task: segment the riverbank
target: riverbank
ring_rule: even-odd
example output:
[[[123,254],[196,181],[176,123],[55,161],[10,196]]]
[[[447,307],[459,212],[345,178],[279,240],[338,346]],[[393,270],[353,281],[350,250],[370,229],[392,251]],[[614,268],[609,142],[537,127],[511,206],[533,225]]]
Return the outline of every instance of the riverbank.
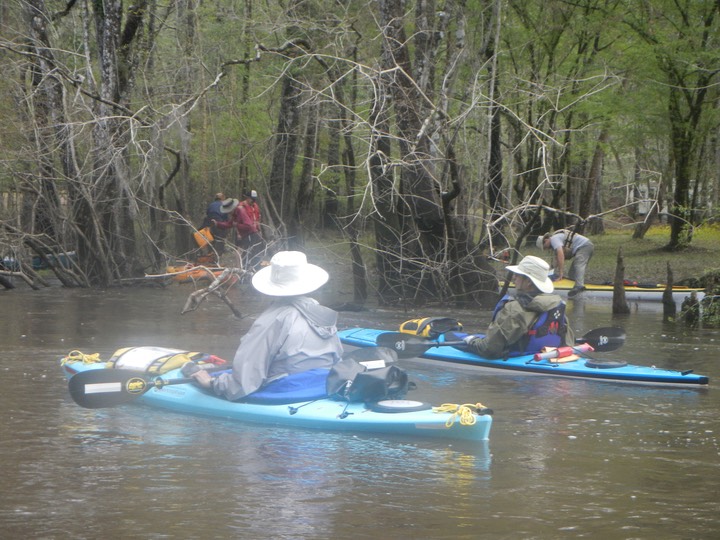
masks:
[[[670,238],[669,226],[655,226],[650,229],[643,239],[632,239],[633,228],[610,229],[603,235],[589,235],[596,248],[586,274],[586,282],[593,283],[613,282],[619,253],[622,249],[625,271],[625,279],[646,283],[666,283],[668,264],[672,270],[674,283],[692,286],[705,286],[698,280],[709,274],[720,275],[720,226],[707,226],[697,229],[691,245],[682,251],[670,252],[664,249]],[[346,243],[327,238],[316,242],[307,242],[306,247],[309,258],[321,265],[325,264],[331,270],[351,279],[350,261]],[[522,255],[536,255],[551,263],[551,254],[547,251],[541,252],[533,243],[522,250]],[[374,258],[368,248],[363,255],[370,273],[374,274]],[[500,278],[503,265],[495,263]]]
[[[670,252],[664,249],[670,237],[669,226],[656,226],[650,229],[643,239],[632,239],[633,228],[610,229],[603,235],[589,235],[595,246],[595,251],[586,273],[586,282],[593,283],[613,282],[618,256],[622,249],[625,269],[625,279],[646,283],[653,282],[666,283],[668,264],[672,270],[674,283],[692,286],[706,286],[702,278],[711,274],[720,277],[720,226],[711,225],[696,229],[692,244],[682,251]],[[352,301],[352,272],[348,245],[346,241],[333,235],[325,235],[307,240],[305,250],[310,261],[323,266],[334,276],[340,277],[334,287],[339,295],[348,301]],[[523,248],[522,255],[537,255],[551,263],[551,254],[537,249],[533,244]],[[363,248],[364,259],[371,277],[374,273],[374,258],[370,248]],[[54,282],[51,272],[46,270],[41,272],[48,279]],[[20,279],[13,279],[15,286],[25,285]],[[497,263],[498,276],[502,273],[502,265]]]
[[[595,246],[595,251],[586,273],[586,282],[597,283],[613,281],[619,252],[622,252],[625,269],[625,279],[643,282],[651,282],[666,283],[668,264],[672,270],[674,284],[698,285],[692,282],[712,273],[720,275],[720,226],[707,226],[697,229],[690,246],[682,251],[672,252],[664,250],[670,238],[670,230],[668,226],[657,226],[650,229],[643,239],[632,239],[633,229],[612,229],[602,235],[589,236]],[[539,250],[531,249],[527,254],[540,254]],[[543,258],[549,259],[546,251]]]

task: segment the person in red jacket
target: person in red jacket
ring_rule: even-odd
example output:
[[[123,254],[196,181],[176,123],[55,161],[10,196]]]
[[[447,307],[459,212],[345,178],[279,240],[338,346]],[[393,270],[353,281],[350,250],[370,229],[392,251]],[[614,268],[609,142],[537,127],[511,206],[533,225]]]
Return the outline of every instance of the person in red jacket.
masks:
[[[244,193],[244,199],[241,203],[236,199],[229,199],[223,202],[221,213],[232,213],[231,219],[225,222],[212,221],[218,228],[227,228],[234,227],[236,232],[236,245],[243,250],[246,268],[252,269],[261,261],[265,248],[265,244],[261,232],[261,214],[257,201],[257,191],[249,190]]]
[[[253,232],[260,234],[261,230],[260,226],[261,220],[261,216],[260,209],[257,203],[257,192],[254,190],[248,190],[243,195],[244,199],[239,205],[244,207],[246,211],[248,219],[252,224]]]

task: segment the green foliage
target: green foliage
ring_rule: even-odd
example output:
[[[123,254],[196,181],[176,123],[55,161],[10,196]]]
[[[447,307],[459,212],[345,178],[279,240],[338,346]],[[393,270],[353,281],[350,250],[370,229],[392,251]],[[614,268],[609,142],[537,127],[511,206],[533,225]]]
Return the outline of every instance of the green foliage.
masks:
[[[497,2],[470,0],[439,5],[429,34],[439,41],[433,63],[435,79],[417,105],[426,134],[433,140],[431,173],[442,190],[448,186],[446,154],[450,140],[460,168],[463,194],[457,206],[472,228],[490,211],[485,205],[489,140],[488,115],[491,105],[503,110],[500,144],[503,152],[505,206],[520,206],[546,176],[560,189],[582,188],[601,131],[607,133],[603,199],[607,205],[622,190],[609,191],[636,181],[635,170],[643,177],[671,179],[669,88],[681,88],[689,103],[701,77],[720,66],[718,18],[707,27],[698,23],[717,5],[709,0],[674,2],[515,0]],[[316,105],[320,112],[317,151],[313,158],[315,178],[347,194],[337,168],[327,169],[328,150],[336,135],[327,128],[344,110],[356,153],[357,192],[364,194],[374,126],[369,125],[374,99],[388,100],[390,138],[397,136],[400,111],[392,107],[392,96],[377,94],[383,29],[378,26],[380,3],[311,1],[286,3],[219,0],[209,2],[182,3],[150,4],[130,56],[134,87],[114,112],[126,128],[127,191],[139,194],[151,204],[177,164],[173,152],[182,153],[182,169],[169,186],[174,195],[164,200],[175,202],[196,223],[208,196],[216,190],[238,191],[243,181],[262,183],[268,176],[278,121],[280,76],[291,73],[302,89],[300,115]],[[65,122],[72,127],[80,179],[93,178],[100,66],[95,38],[83,39],[96,28],[76,3],[69,14],[47,23],[65,100]],[[30,58],[17,45],[29,35],[20,3],[10,3],[10,21],[0,29],[0,66],[5,76],[0,83],[0,153],[3,157],[0,187],[5,190],[20,170],[32,179],[41,161],[35,137],[33,98],[39,96],[28,80]],[[709,80],[707,102],[701,109],[693,151],[703,149],[706,157],[717,154],[716,128],[720,117],[714,80]],[[411,55],[416,52],[420,25],[414,11],[421,3],[406,2],[403,24]],[[708,177],[708,188],[718,188],[712,159],[694,159],[698,179]],[[667,244],[668,228],[662,228],[665,237],[655,242],[655,231],[637,245],[654,253],[656,244]],[[394,172],[402,168],[396,138],[387,160]],[[692,230],[692,247],[702,246],[703,228]],[[67,2],[47,1],[49,13],[63,10]],[[429,69],[420,73],[414,57],[410,75],[431,78]],[[280,50],[290,39],[303,39],[302,47]],[[49,159],[57,171],[63,170],[58,150]],[[68,188],[60,171],[57,175],[60,193]],[[81,74],[85,81],[80,87],[71,82]],[[372,201],[363,200],[365,211],[373,211]],[[342,78],[344,96],[340,99],[338,77]],[[500,25],[492,18],[500,7]]]
[[[712,295],[705,298],[701,301],[702,306],[701,317],[702,325],[707,328],[720,328],[720,295]]]
[[[625,278],[646,282],[665,283],[668,263],[673,271],[675,284],[699,285],[704,286],[704,277],[720,270],[720,259],[718,259],[718,246],[720,246],[720,228],[716,225],[705,225],[694,229],[692,245],[683,251],[672,253],[664,250],[669,234],[669,225],[651,227],[643,239],[632,239],[632,228],[607,228],[605,234],[591,237],[595,246],[595,252],[588,268],[587,281],[592,282],[613,281],[618,253],[622,249],[625,268]]]

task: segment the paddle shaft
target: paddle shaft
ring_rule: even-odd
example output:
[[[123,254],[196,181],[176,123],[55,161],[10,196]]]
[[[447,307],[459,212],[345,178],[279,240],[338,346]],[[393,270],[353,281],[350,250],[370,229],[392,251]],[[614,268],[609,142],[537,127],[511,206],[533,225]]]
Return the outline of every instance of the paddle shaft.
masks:
[[[152,381],[153,385],[148,388],[148,390],[153,387],[159,389],[163,388],[164,386],[193,383],[196,380],[193,378],[185,378],[167,379],[157,378]]]
[[[427,342],[427,348],[437,347],[444,346],[459,346],[468,345],[468,343],[464,341],[449,341],[445,342]],[[576,345],[588,345],[587,341],[583,340],[583,338],[578,338],[574,341]],[[580,347],[572,347],[577,352],[587,352],[587,350]],[[603,350],[601,345],[599,349],[592,348],[594,350]]]
[[[408,358],[423,355],[429,348],[445,346],[467,346],[465,341],[432,342],[422,338],[402,333],[395,333],[388,332],[379,335],[376,340],[376,345],[390,348],[396,351],[400,358]],[[576,345],[589,344],[596,351],[603,352],[615,350],[624,344],[625,334],[621,328],[607,327],[593,330],[581,338],[575,340]]]

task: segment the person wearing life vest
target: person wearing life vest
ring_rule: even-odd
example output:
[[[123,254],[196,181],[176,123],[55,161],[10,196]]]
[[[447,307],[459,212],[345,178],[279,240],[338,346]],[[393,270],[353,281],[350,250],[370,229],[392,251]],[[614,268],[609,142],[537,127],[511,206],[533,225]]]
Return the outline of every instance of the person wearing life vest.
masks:
[[[549,276],[550,266],[543,260],[534,256],[525,256],[518,265],[505,267],[512,272],[515,286],[515,297],[505,297],[497,304],[493,319],[483,337],[471,335],[464,338],[471,352],[487,358],[506,358],[510,356],[539,352],[543,347],[556,347],[574,345],[575,339],[565,314],[565,304],[559,295],[553,294],[554,288],[553,283]]]
[[[554,279],[562,279],[565,274],[564,270],[566,260],[573,259],[570,269],[567,274],[568,278],[575,281],[573,288],[569,291],[568,296],[573,297],[585,290],[585,274],[588,264],[594,253],[594,244],[586,237],[569,230],[558,230],[551,234],[547,233],[539,237],[535,243],[540,250],[549,249],[553,252],[555,263],[555,272]]]
[[[254,190],[244,192],[243,202],[236,199],[228,199],[221,205],[221,213],[230,214],[230,220],[223,222],[212,219],[212,224],[222,229],[235,228],[236,236],[236,245],[243,250],[245,263],[248,268],[253,268],[259,263],[265,248],[265,243],[261,234],[261,216],[259,207],[256,201],[258,193]]]
[[[262,236],[261,225],[261,216],[260,209],[257,203],[258,192],[254,190],[248,190],[244,192],[244,200],[238,205],[237,214],[239,217],[238,224],[236,225],[238,233],[238,246],[244,250],[246,261],[247,268],[255,268],[261,261],[265,248],[265,242]]]

